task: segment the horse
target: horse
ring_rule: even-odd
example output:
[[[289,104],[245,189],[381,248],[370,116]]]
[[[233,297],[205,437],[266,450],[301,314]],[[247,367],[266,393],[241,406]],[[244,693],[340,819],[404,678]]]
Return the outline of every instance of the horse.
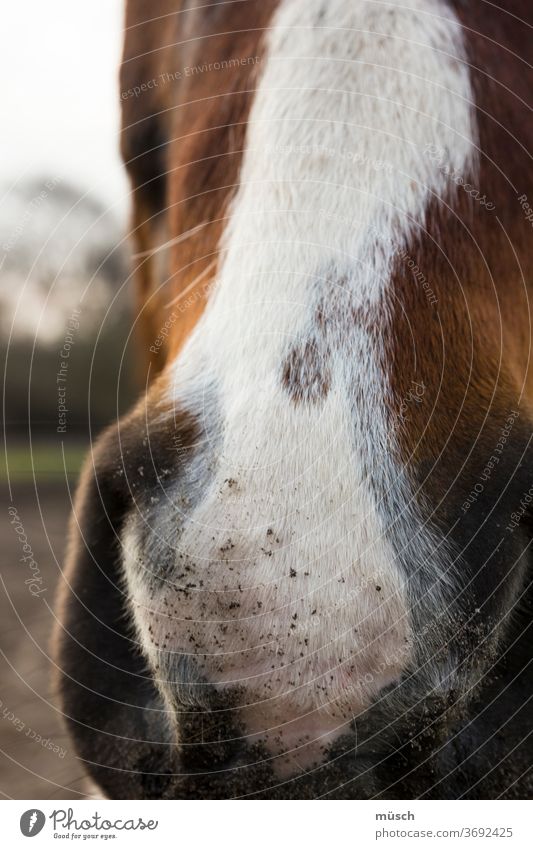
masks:
[[[122,156],[131,182],[137,336],[144,388],[138,403],[92,444],[75,497],[54,642],[60,705],[79,758],[104,795],[114,798],[200,799],[247,798],[431,799],[528,798],[533,790],[532,756],[531,583],[533,375],[530,367],[533,215],[532,12],[525,0],[498,4],[462,0],[214,0],[210,3],[128,0],[120,81]]]

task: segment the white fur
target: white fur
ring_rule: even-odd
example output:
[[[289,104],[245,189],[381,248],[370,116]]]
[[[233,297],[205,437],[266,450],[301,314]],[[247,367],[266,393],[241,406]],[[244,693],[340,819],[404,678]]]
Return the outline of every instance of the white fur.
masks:
[[[438,0],[409,0],[409,4],[340,0],[283,0],[271,26],[262,76],[250,117],[240,187],[233,204],[217,285],[206,312],[172,369],[172,395],[177,407],[191,409],[205,427],[205,464],[213,473],[207,489],[189,515],[173,517],[178,534],[176,576],[185,559],[189,566],[186,580],[197,585],[185,596],[176,591],[176,577],[150,602],[159,636],[171,630],[170,650],[194,654],[204,677],[220,684],[238,682],[244,690],[242,718],[249,733],[262,735],[273,751],[320,734],[311,723],[296,718],[318,710],[320,730],[330,732],[364,709],[386,684],[396,679],[411,659],[412,635],[407,589],[373,493],[397,478],[384,416],[386,379],[380,370],[376,346],[361,320],[345,333],[348,309],[356,306],[366,321],[380,321],[380,303],[389,281],[395,251],[406,246],[423,217],[432,193],[443,194],[446,177],[424,150],[428,144],[445,150],[445,164],[461,172],[473,162],[475,146],[470,90],[460,31],[451,11]],[[321,297],[331,308],[332,346],[319,355],[332,374],[328,397],[311,404],[294,404],[281,380],[282,365],[291,347],[311,334],[316,306]],[[135,592],[137,622],[148,645],[147,596],[140,585]],[[169,620],[163,601],[176,609]]]

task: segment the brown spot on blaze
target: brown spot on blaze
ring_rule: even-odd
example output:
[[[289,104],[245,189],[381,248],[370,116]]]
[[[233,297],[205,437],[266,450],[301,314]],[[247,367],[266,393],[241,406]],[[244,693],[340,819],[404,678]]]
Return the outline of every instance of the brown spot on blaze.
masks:
[[[282,367],[282,383],[294,403],[316,403],[325,398],[328,394],[331,382],[331,372],[328,364],[329,356],[329,349],[321,344],[317,344],[316,338],[312,337],[304,342],[293,346],[290,351]]]

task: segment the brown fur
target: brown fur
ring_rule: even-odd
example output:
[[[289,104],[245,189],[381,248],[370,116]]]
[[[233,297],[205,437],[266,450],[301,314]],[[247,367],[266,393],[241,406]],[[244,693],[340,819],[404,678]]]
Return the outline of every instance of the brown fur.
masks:
[[[533,231],[517,199],[523,193],[533,200],[533,172],[527,151],[533,147],[533,73],[524,60],[533,61],[532,42],[526,26],[518,26],[510,14],[491,7],[491,15],[485,15],[484,4],[456,2],[456,10],[465,30],[476,100],[480,156],[480,175],[464,174],[464,183],[475,186],[495,209],[485,207],[449,178],[449,193],[443,201],[435,198],[405,257],[398,257],[390,294],[390,322],[385,366],[393,380],[392,414],[398,409],[413,379],[427,388],[422,402],[410,409],[409,426],[403,429],[402,449],[404,462],[410,457],[420,464],[436,459],[443,450],[455,455],[454,467],[474,438],[486,415],[501,423],[511,408],[533,409],[533,386],[529,352],[531,332],[530,302],[533,280]],[[437,299],[433,305],[407,265],[409,258],[421,270]],[[529,7],[522,1],[508,4],[508,11],[525,18]]]
[[[248,115],[261,67],[263,35],[278,0],[254,0],[198,6],[187,4],[158,4],[157,17],[150,21],[142,0],[130,0],[127,7],[125,48],[121,76],[121,92],[157,79],[159,85],[123,101],[123,132],[122,151],[133,185],[133,234],[140,257],[136,274],[143,354],[156,372],[163,367],[167,352],[175,356],[202,313],[218,261],[220,239],[226,223],[229,202],[238,185]],[[178,238],[199,225],[200,231],[169,249],[167,265],[162,252],[150,254],[167,241]],[[173,331],[157,353],[150,351],[169,319]],[[226,62],[230,66],[202,71],[203,66]]]

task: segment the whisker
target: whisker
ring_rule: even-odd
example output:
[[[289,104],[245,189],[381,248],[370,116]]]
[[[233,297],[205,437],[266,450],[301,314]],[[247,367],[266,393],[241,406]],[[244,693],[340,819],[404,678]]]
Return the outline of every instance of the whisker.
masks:
[[[148,250],[132,254],[132,259],[139,259],[151,256],[167,248],[181,243],[194,235],[209,223],[211,223],[208,220],[197,225],[176,237],[154,248],[148,249]]]
[[[175,304],[183,297],[193,288],[196,286],[199,281],[209,273],[212,268],[216,266],[217,259],[210,262],[193,280],[193,281],[184,288],[179,294],[164,305],[166,309],[167,308]]]

